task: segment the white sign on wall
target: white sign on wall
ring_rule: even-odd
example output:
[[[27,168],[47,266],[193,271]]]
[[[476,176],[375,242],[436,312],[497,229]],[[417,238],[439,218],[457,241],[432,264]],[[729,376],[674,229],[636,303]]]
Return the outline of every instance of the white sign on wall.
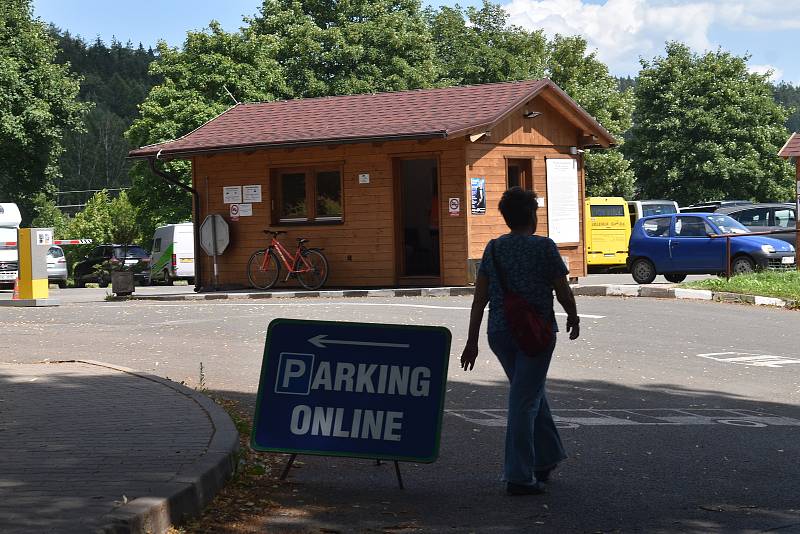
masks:
[[[247,203],[258,203],[262,202],[262,194],[261,185],[244,185],[243,188],[243,198],[242,202]]]
[[[548,230],[549,236],[555,243],[576,243],[580,241],[580,204],[577,163],[576,159],[566,158],[556,159],[548,158],[546,162],[547,184],[547,193],[549,198],[548,217]]]
[[[225,204],[237,204],[242,202],[242,186],[227,186],[223,188],[223,199]]]
[[[37,245],[44,246],[48,246],[53,244],[53,232],[49,230],[41,230],[36,232],[37,241]]]
[[[244,203],[238,205],[239,209],[239,216],[244,217],[248,216],[252,216],[253,214],[252,204],[250,203]]]
[[[370,182],[370,175],[367,173],[361,173],[363,174],[359,174],[359,184],[369,184]]]

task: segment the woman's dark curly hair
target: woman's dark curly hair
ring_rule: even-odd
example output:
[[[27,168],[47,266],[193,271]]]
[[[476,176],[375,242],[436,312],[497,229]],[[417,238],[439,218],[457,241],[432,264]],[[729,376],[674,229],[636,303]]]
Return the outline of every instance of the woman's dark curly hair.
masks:
[[[538,207],[537,196],[533,191],[526,190],[515,186],[505,191],[500,201],[498,206],[508,227],[511,229],[523,228],[529,225],[534,218]]]

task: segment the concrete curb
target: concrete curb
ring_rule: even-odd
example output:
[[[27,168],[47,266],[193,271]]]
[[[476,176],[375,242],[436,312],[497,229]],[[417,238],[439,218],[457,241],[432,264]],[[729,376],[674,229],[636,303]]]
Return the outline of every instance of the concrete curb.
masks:
[[[474,295],[474,287],[470,286],[458,287],[411,288],[391,289],[382,288],[372,289],[338,290],[298,291],[221,292],[215,293],[148,295],[134,295],[126,297],[113,297],[109,300],[117,301],[132,300],[167,301],[236,300],[282,298],[323,298],[376,297],[388,298],[395,297],[440,297]]]
[[[114,297],[109,300],[189,301],[222,300],[313,298],[384,297],[434,297],[465,296],[474,295],[474,286],[460,287],[344,290],[300,291],[231,292],[165,295],[135,295],[128,297]],[[800,301],[787,300],[779,298],[684,288],[659,285],[610,284],[571,286],[576,296],[599,296],[642,297],[687,300],[696,300],[741,303],[787,308],[800,308]]]
[[[59,360],[48,363],[80,363],[99,366],[129,374],[161,384],[194,401],[206,412],[215,430],[206,452],[200,460],[184,467],[172,480],[157,487],[150,495],[137,498],[106,515],[103,524],[98,531],[104,534],[151,534],[165,532],[172,526],[199,515],[202,510],[225,484],[234,472],[236,465],[236,454],[239,448],[239,434],[233,422],[225,411],[207,396],[180,384],[160,377],[124,367],[91,360]]]
[[[667,286],[629,285],[589,285],[587,286],[573,286],[573,293],[577,296],[609,296],[642,297],[669,299],[715,301],[719,302],[742,303],[785,308],[800,308],[800,301],[789,300],[777,298],[725,292],[719,292]]]

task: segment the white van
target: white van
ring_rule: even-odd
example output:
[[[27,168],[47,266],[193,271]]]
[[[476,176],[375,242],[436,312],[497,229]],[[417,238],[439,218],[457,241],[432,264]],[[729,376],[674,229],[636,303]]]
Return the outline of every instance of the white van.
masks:
[[[182,279],[188,281],[190,285],[194,283],[195,270],[194,263],[194,240],[193,223],[172,224],[157,228],[154,235],[151,253],[150,268],[150,281],[171,284],[175,280]]]
[[[679,207],[677,202],[668,200],[642,200],[640,201],[628,201],[628,205],[632,229],[636,222],[640,218],[652,215],[660,215],[675,214],[679,212]]]
[[[20,211],[17,205],[13,203],[0,203],[0,286],[13,286],[18,275],[18,254],[16,245],[6,245],[3,243],[16,242],[18,238],[17,232],[22,220]]]

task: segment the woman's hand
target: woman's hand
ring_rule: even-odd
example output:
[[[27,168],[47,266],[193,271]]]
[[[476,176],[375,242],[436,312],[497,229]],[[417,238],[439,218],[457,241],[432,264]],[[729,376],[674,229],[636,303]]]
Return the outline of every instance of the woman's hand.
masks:
[[[569,339],[573,340],[578,338],[580,334],[580,329],[579,324],[580,320],[577,315],[570,315],[567,319],[566,328],[569,333]]]
[[[478,348],[477,343],[468,342],[463,351],[461,357],[461,366],[464,371],[472,370],[478,355]]]

